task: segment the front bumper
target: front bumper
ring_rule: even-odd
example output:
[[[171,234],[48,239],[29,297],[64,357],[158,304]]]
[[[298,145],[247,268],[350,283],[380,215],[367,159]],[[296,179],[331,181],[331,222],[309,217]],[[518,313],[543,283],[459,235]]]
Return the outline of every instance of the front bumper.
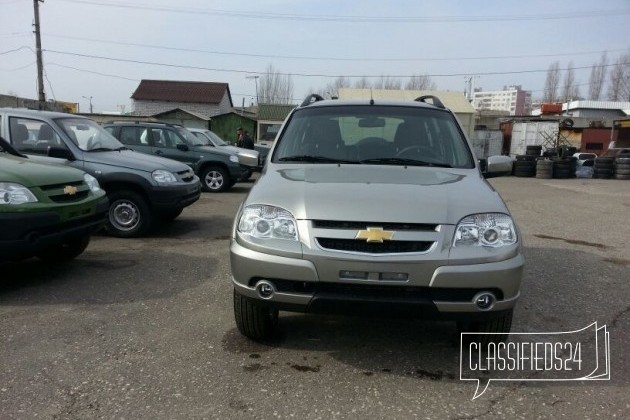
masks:
[[[196,175],[191,183],[179,183],[175,185],[163,186],[154,186],[149,192],[151,204],[153,208],[159,211],[169,211],[184,208],[194,203],[200,198],[201,190],[201,185],[198,177]]]
[[[50,211],[33,213],[0,213],[0,231],[2,231],[2,239],[0,239],[0,261],[8,261],[20,258],[32,256],[51,247],[71,239],[78,238],[90,235],[98,230],[105,224],[109,205],[108,199],[104,195],[95,207],[86,205],[81,209],[75,209],[86,215],[62,222],[59,212]]]
[[[268,254],[247,248],[232,240],[231,249],[231,262],[234,288],[239,293],[250,298],[264,301],[266,305],[282,310],[298,312],[349,313],[357,315],[374,312],[387,314],[446,319],[462,319],[494,317],[500,312],[512,309],[518,300],[524,260],[520,254],[503,261],[461,265],[449,265],[445,262],[440,262],[427,270],[427,261],[419,261],[415,263],[375,262],[367,256],[365,262],[315,261]],[[330,266],[334,266],[336,270],[363,271],[373,272],[384,268],[389,272],[414,272],[407,281],[377,280],[358,280],[330,277]],[[488,310],[481,310],[475,303],[475,297],[482,292],[489,292],[496,296],[496,303]],[[266,280],[274,286],[274,294],[269,298],[260,298],[255,286],[260,280]],[[326,279],[321,278],[319,273],[327,272]]]

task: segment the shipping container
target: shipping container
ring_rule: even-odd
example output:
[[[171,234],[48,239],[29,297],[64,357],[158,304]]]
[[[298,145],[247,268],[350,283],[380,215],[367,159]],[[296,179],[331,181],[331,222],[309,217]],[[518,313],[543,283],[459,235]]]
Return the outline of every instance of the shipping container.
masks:
[[[503,142],[503,133],[499,130],[474,130],[471,141],[474,152],[477,158],[485,158],[502,154]]]
[[[541,106],[541,113],[544,114],[561,114],[563,111],[563,104],[561,103],[542,103]]]
[[[516,122],[513,124],[510,148],[510,156],[524,155],[526,151],[526,147],[532,145],[541,145],[551,147],[550,140],[554,140],[557,136],[559,127],[557,121],[541,121],[537,122]]]

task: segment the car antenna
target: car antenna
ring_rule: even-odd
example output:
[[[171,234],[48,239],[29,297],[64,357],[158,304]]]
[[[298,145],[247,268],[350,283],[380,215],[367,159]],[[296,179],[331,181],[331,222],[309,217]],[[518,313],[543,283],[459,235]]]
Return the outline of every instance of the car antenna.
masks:
[[[370,89],[370,100],[369,104],[372,105],[374,105],[373,93],[373,89],[371,87]]]

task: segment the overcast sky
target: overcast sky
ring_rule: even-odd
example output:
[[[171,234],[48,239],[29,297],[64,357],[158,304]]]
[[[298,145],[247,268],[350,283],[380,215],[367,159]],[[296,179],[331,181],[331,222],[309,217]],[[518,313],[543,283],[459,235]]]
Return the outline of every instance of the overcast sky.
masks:
[[[410,76],[414,74],[428,74],[441,90],[464,91],[464,75],[477,75],[475,85],[486,90],[500,90],[505,85],[519,84],[536,98],[542,95],[546,70],[556,59],[564,70],[572,61],[575,67],[589,67],[607,50],[610,63],[630,47],[630,0],[499,1],[337,0],[300,1],[190,0],[46,0],[40,7],[43,56],[47,78],[45,84],[47,98],[80,103],[81,111],[89,111],[87,96],[91,96],[95,112],[132,109],[130,97],[141,79],[155,79],[224,82],[229,83],[234,105],[249,104],[255,97],[255,80],[247,77],[262,73],[270,63],[280,72],[293,74],[295,103],[312,90],[322,88],[337,76]],[[37,98],[35,39],[32,33],[33,5],[32,0],[0,0],[0,93]],[[587,93],[590,68],[574,70],[582,94]]]

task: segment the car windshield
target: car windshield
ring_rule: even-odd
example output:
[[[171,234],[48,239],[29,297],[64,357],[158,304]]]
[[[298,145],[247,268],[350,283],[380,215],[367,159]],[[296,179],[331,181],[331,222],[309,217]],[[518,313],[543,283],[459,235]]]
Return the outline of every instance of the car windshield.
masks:
[[[215,133],[211,131],[207,131],[203,133],[207,136],[207,137],[211,139],[212,143],[216,146],[227,146],[228,144],[221,138]]]
[[[438,110],[407,106],[355,105],[357,106],[335,106],[307,107],[295,112],[280,136],[272,161],[278,163],[304,162],[311,163],[342,163],[384,165],[426,166],[464,168],[474,168],[474,161],[464,136],[452,114]]]
[[[119,150],[127,148],[108,132],[95,122],[85,118],[57,118],[56,122],[68,136],[76,146],[77,145],[81,150],[89,152]]]
[[[188,130],[184,128],[180,128],[176,131],[181,137],[185,139],[185,141],[188,145],[195,146],[202,146],[207,144],[207,142],[203,140],[205,139],[200,138],[193,133]]]

